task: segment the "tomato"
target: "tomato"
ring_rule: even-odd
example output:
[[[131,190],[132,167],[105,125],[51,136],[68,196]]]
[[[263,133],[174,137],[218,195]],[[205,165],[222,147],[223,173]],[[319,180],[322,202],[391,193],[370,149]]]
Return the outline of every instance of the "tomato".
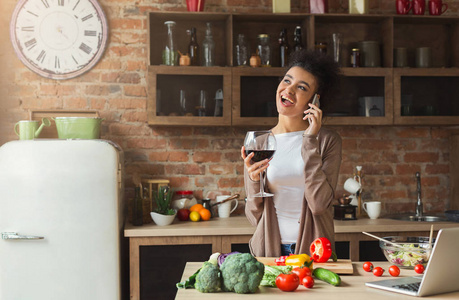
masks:
[[[323,262],[327,262],[332,255],[332,250],[331,243],[328,239],[324,237],[321,237],[316,239],[311,243],[310,248],[311,257],[314,261],[315,262],[321,263]]]
[[[395,277],[399,276],[400,272],[400,271],[399,267],[398,267],[394,265],[393,265],[389,267],[389,272],[391,276]]]
[[[363,264],[363,268],[366,272],[370,272],[372,271],[374,267],[372,263],[370,262],[366,262]]]
[[[415,272],[419,274],[422,274],[423,273],[425,269],[423,265],[421,264],[417,264],[414,268]]]
[[[277,276],[275,281],[276,285],[280,290],[288,292],[294,291],[298,288],[299,284],[300,283],[299,278],[296,274],[292,273],[287,273],[289,274],[281,274]]]
[[[304,279],[301,280],[301,284],[307,288],[312,288],[314,285],[314,281],[313,277],[312,277],[308,275],[302,278]]]
[[[312,274],[311,270],[307,267],[297,267],[292,270],[292,273],[296,274],[299,277],[300,283],[304,277],[307,276],[312,276]]]
[[[380,267],[376,267],[373,269],[373,273],[374,275],[380,277],[378,276],[382,276],[385,270]]]

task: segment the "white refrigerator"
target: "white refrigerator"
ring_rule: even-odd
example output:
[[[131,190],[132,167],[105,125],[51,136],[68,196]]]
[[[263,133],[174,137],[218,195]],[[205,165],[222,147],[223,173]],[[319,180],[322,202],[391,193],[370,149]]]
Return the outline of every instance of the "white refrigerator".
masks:
[[[0,147],[0,300],[121,300],[122,250],[122,231],[124,223],[123,184],[123,153],[119,146],[111,142],[103,140],[81,140],[38,139],[26,141],[15,141],[9,142]]]

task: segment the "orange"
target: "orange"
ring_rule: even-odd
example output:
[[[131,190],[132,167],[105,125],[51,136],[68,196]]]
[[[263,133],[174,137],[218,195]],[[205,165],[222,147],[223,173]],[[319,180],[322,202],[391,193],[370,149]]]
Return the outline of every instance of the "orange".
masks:
[[[192,211],[189,216],[189,218],[190,220],[195,222],[200,221],[201,217],[202,216],[198,213],[200,212],[194,211]]]
[[[200,216],[203,221],[208,221],[211,217],[211,213],[208,209],[204,208],[200,210],[199,211]]]
[[[197,204],[193,205],[190,209],[190,212],[196,211],[197,212],[204,208],[202,204]]]

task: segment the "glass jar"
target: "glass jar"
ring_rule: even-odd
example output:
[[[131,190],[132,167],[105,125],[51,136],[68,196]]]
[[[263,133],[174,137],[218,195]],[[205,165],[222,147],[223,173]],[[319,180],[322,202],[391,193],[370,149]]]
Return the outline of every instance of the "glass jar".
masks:
[[[239,66],[247,66],[248,62],[248,49],[247,42],[246,42],[244,34],[239,34],[238,37],[238,42],[236,46],[236,65]]]
[[[174,200],[187,199],[187,201],[183,203],[185,203],[185,207],[188,208],[189,208],[194,205],[197,204],[197,201],[193,194],[193,191],[189,190],[179,190],[181,191],[176,191],[174,196],[173,199]]]
[[[258,41],[257,50],[261,60],[261,66],[264,67],[270,67],[271,65],[271,60],[272,50],[270,44],[270,39],[268,34],[259,34],[258,37]]]
[[[175,41],[174,32],[174,28],[176,24],[174,21],[167,21],[164,23],[167,27],[167,39],[165,47],[162,54],[162,63],[165,65],[176,66],[177,64],[178,56],[177,47]]]
[[[215,64],[215,43],[213,39],[211,25],[211,23],[207,23],[206,35],[202,46],[203,58],[202,62],[203,66],[214,66]]]

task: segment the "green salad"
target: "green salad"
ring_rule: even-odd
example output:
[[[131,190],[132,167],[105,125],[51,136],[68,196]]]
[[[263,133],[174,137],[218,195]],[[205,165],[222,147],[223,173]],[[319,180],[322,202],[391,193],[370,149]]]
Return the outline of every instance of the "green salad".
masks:
[[[413,244],[404,244],[400,246],[403,246],[406,250],[402,249],[398,250],[392,250],[384,249],[388,260],[393,263],[399,265],[397,266],[413,267],[418,264],[427,264],[430,254],[430,249],[426,249],[420,248]],[[391,249],[397,249],[396,247]]]

